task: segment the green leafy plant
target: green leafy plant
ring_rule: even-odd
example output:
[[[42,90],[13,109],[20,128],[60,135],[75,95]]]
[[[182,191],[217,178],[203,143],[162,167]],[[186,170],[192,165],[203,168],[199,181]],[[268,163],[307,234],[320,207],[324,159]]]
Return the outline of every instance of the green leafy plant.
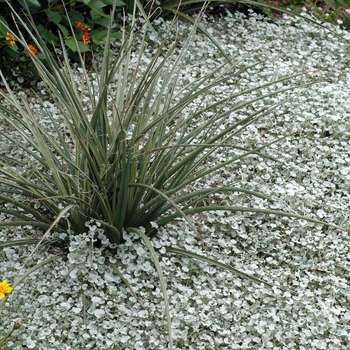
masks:
[[[216,6],[222,5],[228,2],[224,0],[207,1],[199,0],[181,0],[173,1],[169,0],[153,1],[143,1],[145,0],[139,2],[146,11],[150,13],[158,14],[163,17],[166,17],[174,14],[175,12],[178,13],[179,11],[183,13],[189,14],[201,11],[204,5],[209,4]],[[136,2],[133,0],[125,0],[126,8],[131,12]]]
[[[110,21],[110,9],[115,1],[116,6],[121,8],[124,4],[122,1],[106,0],[98,1],[80,1],[70,2],[58,0],[54,0],[47,2],[40,2],[36,0],[31,0],[26,3],[26,10],[24,10],[22,1],[18,0],[7,1],[3,0],[0,2],[4,5],[0,14],[0,19],[5,25],[0,28],[0,48],[4,59],[1,65],[2,69],[7,67],[11,68],[15,62],[21,62],[21,65],[35,70],[28,53],[28,48],[20,44],[14,39],[14,35],[20,30],[28,43],[32,52],[38,55],[38,58],[45,60],[45,58],[31,40],[30,35],[23,30],[23,25],[28,25],[28,14],[36,25],[36,29],[35,34],[40,36],[48,46],[56,49],[61,47],[61,38],[64,43],[65,47],[70,49],[69,54],[70,58],[78,59],[77,52],[90,52],[92,47],[96,48],[104,45],[108,34],[108,28]],[[111,35],[110,40],[115,41],[120,39],[121,33],[115,29]],[[13,15],[14,11],[21,20],[14,20]]]

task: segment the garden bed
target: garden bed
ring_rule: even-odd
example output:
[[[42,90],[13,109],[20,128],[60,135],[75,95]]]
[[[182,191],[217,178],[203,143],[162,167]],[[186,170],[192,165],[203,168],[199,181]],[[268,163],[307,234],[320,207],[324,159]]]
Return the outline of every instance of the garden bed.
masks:
[[[348,232],[294,218],[286,218],[259,213],[219,211],[196,214],[191,217],[201,236],[209,256],[272,285],[254,283],[231,272],[180,255],[165,253],[168,246],[182,248],[195,253],[205,254],[202,244],[187,222],[181,219],[158,229],[152,242],[157,251],[167,286],[175,349],[345,349],[350,342],[349,281],[350,249]],[[350,153],[350,96],[349,33],[329,25],[329,30],[300,19],[285,19],[275,24],[253,13],[247,18],[238,13],[220,19],[206,18],[203,25],[219,40],[228,56],[237,57],[251,53],[240,62],[241,73],[208,95],[207,99],[215,99],[283,76],[306,71],[312,74],[294,78],[294,84],[301,86],[305,79],[315,79],[315,83],[307,88],[302,87],[258,101],[231,115],[217,128],[225,128],[249,113],[285,99],[284,103],[248,127],[230,142],[244,146],[266,144],[279,137],[287,137],[262,152],[271,159],[253,155],[233,163],[194,186],[236,186],[263,193],[271,198],[273,202],[237,193],[211,196],[214,204],[283,210],[348,228],[349,217]],[[86,233],[81,235],[55,234],[69,239],[69,253],[58,247],[43,247],[36,251],[26,268],[52,256],[56,261],[33,272],[6,297],[1,313],[2,326],[9,331],[15,322],[23,324],[10,342],[19,344],[15,349],[156,349],[168,349],[168,338],[163,297],[150,253],[137,235],[124,233],[125,243],[111,250],[102,228],[95,222],[86,222]],[[203,35],[199,34],[189,46],[181,80],[185,84],[214,68],[225,59]],[[22,264],[34,247],[6,247],[2,251],[1,276],[11,281],[16,279]],[[1,229],[0,242],[38,236],[43,233],[29,226]],[[28,102],[41,116],[45,114],[36,97],[25,95]],[[22,94],[20,77],[8,82],[18,94]],[[232,149],[212,154],[219,162],[225,161]],[[3,142],[1,151],[14,155],[19,150]],[[166,31],[170,24],[160,20],[156,25],[158,31]],[[146,55],[151,59],[154,47],[151,40]],[[56,106],[47,102],[46,107],[54,115]],[[46,91],[39,88],[41,100],[46,98]],[[93,244],[95,238],[100,238],[100,247]],[[184,32],[186,25],[181,23],[178,29]],[[51,123],[43,117],[42,124]],[[111,264],[117,266],[122,278]]]

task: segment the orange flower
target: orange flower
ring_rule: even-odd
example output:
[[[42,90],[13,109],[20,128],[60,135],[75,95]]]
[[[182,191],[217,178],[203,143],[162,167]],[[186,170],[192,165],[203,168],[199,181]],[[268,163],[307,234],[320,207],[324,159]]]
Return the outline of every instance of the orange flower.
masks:
[[[31,52],[35,55],[38,55],[39,52],[38,51],[32,44],[28,44],[28,47]],[[30,54],[28,53],[26,53],[26,57],[30,57]],[[28,49],[24,49],[25,51]]]
[[[81,22],[77,21],[75,23],[75,27],[82,30],[84,32],[82,36],[82,40],[84,44],[88,44],[92,42],[91,41],[89,37],[89,32],[91,29],[91,28]]]
[[[89,32],[87,31],[86,30],[82,36],[82,40],[84,44],[88,44],[92,42],[91,41],[89,37]]]
[[[9,41],[9,42],[11,46],[15,45],[15,40],[13,34],[9,32],[7,32],[6,35],[6,40]]]
[[[89,31],[92,29],[90,28],[86,25],[81,22],[77,21],[75,23],[75,27],[79,29],[80,29],[85,32],[85,31]]]
[[[47,22],[52,23],[53,22],[51,18],[48,17],[47,20]]]

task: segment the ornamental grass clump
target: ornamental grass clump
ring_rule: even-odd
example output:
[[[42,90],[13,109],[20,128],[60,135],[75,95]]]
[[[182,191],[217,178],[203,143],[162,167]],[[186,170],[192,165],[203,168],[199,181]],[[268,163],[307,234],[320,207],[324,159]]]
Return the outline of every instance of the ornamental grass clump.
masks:
[[[316,82],[304,72],[279,78],[241,91],[234,86],[241,72],[264,62],[247,63],[256,52],[224,60],[221,65],[200,77],[188,79],[185,85],[180,81],[187,51],[199,20],[182,36],[176,34],[176,18],[170,31],[161,36],[145,18],[142,27],[137,27],[136,5],[129,31],[124,31],[117,57],[111,57],[110,42],[105,46],[103,57],[96,57],[95,72],[86,71],[82,55],[81,66],[78,70],[72,68],[66,54],[63,61],[58,60],[35,30],[35,25],[30,29],[23,23],[29,34],[33,30],[32,41],[45,58],[45,65],[34,53],[21,35],[15,39],[26,48],[49,94],[49,99],[59,111],[62,119],[56,120],[43,100],[43,115],[34,114],[24,97],[19,101],[2,75],[8,93],[1,93],[5,101],[0,107],[1,118],[8,124],[0,132],[3,141],[16,149],[16,158],[3,151],[0,157],[1,211],[14,219],[0,222],[1,226],[19,226],[28,225],[50,230],[53,220],[69,208],[68,216],[57,223],[54,230],[79,234],[85,232],[85,223],[92,219],[103,226],[110,241],[118,244],[123,241],[123,231],[144,227],[148,237],[155,233],[154,227],[164,225],[182,216],[195,231],[195,226],[189,218],[192,214],[211,210],[248,211],[279,215],[287,214],[268,209],[210,205],[201,205],[216,193],[240,192],[268,200],[263,194],[236,187],[205,187],[202,180],[237,160],[253,155],[265,156],[261,151],[278,140],[253,147],[238,144],[239,135],[250,125],[276,108],[282,102],[274,103],[273,96],[292,91],[295,83],[300,89]],[[232,94],[211,104],[207,97],[227,82],[232,82]],[[150,37],[156,47],[146,69],[139,69]],[[227,117],[249,106],[252,112],[236,119],[234,123],[226,124]],[[218,162],[213,155],[219,151],[225,152],[226,158]],[[51,123],[42,123],[43,118],[49,119]],[[108,31],[112,34],[112,20]]]

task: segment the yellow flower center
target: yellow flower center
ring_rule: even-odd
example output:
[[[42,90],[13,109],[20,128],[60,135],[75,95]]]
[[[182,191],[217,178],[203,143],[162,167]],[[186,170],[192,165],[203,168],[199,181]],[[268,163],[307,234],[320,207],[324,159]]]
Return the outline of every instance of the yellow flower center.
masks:
[[[5,298],[6,294],[12,293],[11,292],[13,289],[10,285],[7,280],[5,280],[0,283],[0,296],[1,298]]]

